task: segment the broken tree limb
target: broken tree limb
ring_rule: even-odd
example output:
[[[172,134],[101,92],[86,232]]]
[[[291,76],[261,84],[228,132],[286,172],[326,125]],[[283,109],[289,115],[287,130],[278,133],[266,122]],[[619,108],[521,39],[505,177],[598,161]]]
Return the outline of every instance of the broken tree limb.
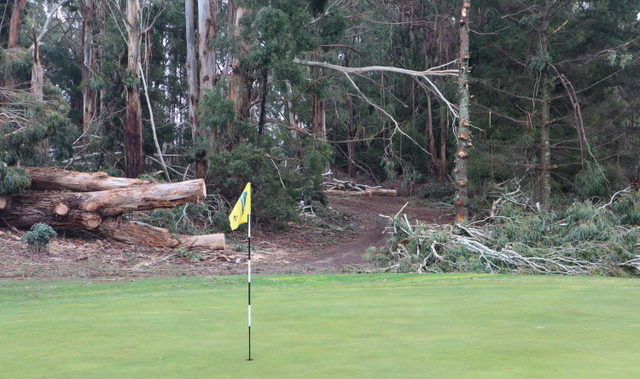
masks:
[[[6,207],[7,203],[7,197],[3,195],[0,195],[0,210],[2,210]]]
[[[368,189],[356,191],[336,190],[328,189],[324,191],[329,195],[344,196],[388,196],[393,197],[397,196],[397,191],[389,189]]]
[[[154,227],[140,222],[135,222],[124,220],[120,218],[108,218],[95,230],[99,235],[129,244],[150,246],[158,248],[187,248],[202,247],[214,250],[221,250],[225,248],[225,239],[224,234],[214,234],[198,236],[191,236],[179,235],[171,233],[166,229]]]
[[[31,175],[31,189],[36,190],[66,190],[79,192],[100,191],[132,186],[151,184],[153,183],[147,180],[113,177],[102,171],[91,173],[79,172],[47,167],[22,167]]]

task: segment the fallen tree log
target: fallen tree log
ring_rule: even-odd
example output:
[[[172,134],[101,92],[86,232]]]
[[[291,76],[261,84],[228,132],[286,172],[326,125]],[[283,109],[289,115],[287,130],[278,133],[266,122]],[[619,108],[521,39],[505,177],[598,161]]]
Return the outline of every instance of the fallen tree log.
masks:
[[[170,233],[167,229],[159,228],[144,223],[124,220],[120,218],[107,218],[100,226],[96,228],[96,233],[104,237],[110,238],[125,243],[137,245],[141,244],[158,248],[189,248],[202,247],[214,250],[221,250],[225,248],[225,238],[224,234],[213,234],[197,236],[187,236]]]
[[[389,189],[381,189],[379,188],[375,189],[367,189],[359,191],[334,190],[330,189],[324,190],[328,195],[345,196],[384,196],[397,197],[397,191]]]
[[[149,184],[153,183],[148,180],[113,177],[104,172],[99,171],[94,173],[79,172],[47,167],[21,167],[26,170],[31,176],[31,190],[66,190],[80,192],[100,191]]]
[[[6,206],[0,212],[0,216],[8,224],[18,227],[28,227],[38,222],[43,222],[55,227],[82,228],[92,229],[100,225],[102,217],[116,216],[127,212],[163,208],[169,208],[189,202],[194,202],[206,198],[206,188],[203,179],[197,179],[175,183],[165,183],[147,184],[94,192],[29,192],[8,198]]]
[[[169,208],[190,202],[196,202],[206,197],[206,188],[203,180],[199,179],[173,183],[152,183],[146,180],[121,178],[112,177],[103,172],[93,173],[83,173],[51,168],[24,167],[32,177],[31,190],[25,193],[10,197],[0,195],[0,222],[17,228],[27,228],[39,222],[48,224],[55,228],[86,229],[101,236],[132,244],[140,244],[160,248],[189,248],[204,247],[210,249],[225,249],[225,234],[214,234],[199,236],[188,236],[170,233],[167,229],[159,228],[139,222],[125,220],[120,216],[126,212],[163,208]]]

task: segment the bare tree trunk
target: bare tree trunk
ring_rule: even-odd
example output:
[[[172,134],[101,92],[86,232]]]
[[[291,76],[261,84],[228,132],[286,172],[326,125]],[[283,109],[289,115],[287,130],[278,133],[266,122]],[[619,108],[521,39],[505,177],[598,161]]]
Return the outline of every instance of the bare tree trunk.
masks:
[[[443,185],[445,184],[446,158],[446,140],[447,124],[448,124],[447,120],[448,114],[443,103],[440,108],[440,161],[439,174],[440,184]]]
[[[127,0],[127,7],[126,11],[128,30],[128,37],[127,41],[128,47],[128,73],[132,82],[127,85],[127,96],[125,136],[126,164],[126,176],[132,178],[139,176],[143,171],[143,162],[142,117],[139,86],[140,78],[140,33],[138,29],[139,7],[139,0]]]
[[[93,37],[99,33],[97,14],[97,5],[95,0],[84,0],[80,2],[80,9],[83,20],[82,28],[83,42],[83,64],[82,68],[83,96],[83,124],[82,128],[83,132],[87,131],[91,122],[95,119],[97,110],[97,91],[91,87],[92,78],[96,75],[98,60],[98,55],[93,43]]]
[[[318,93],[314,92],[312,96],[312,102],[313,100],[312,109],[312,130],[314,135],[319,138],[326,138],[326,134],[324,122],[325,118],[324,115],[325,111],[324,107],[324,103],[319,97]]]
[[[216,38],[217,17],[218,7],[218,0],[198,0],[198,47],[200,66],[199,84],[200,86],[200,97],[203,97],[205,91],[213,88],[217,81],[216,70],[217,65],[216,60],[216,51],[209,46],[210,42]]]
[[[22,20],[23,12],[27,2],[27,0],[14,0],[10,22],[8,41],[7,49],[11,49],[19,46],[19,40]]]
[[[38,102],[42,102],[44,99],[44,69],[41,62],[39,52],[39,42],[37,39],[34,27],[33,31],[34,43],[34,52],[33,50],[34,63],[32,68],[31,83],[31,92],[35,97]]]
[[[430,91],[426,91],[427,98],[426,133],[428,137],[428,146],[431,157],[432,165],[434,169],[437,164],[437,155],[436,151],[434,135],[433,130],[433,118],[432,111],[431,96],[429,92]]]
[[[240,64],[242,58],[248,49],[248,45],[246,41],[240,41],[241,49],[233,56],[232,63],[232,69],[229,92],[229,99],[234,102],[235,108],[236,119],[242,121],[248,120],[250,112],[251,86],[247,73],[241,69]],[[235,38],[240,38],[241,30],[240,21],[245,12],[245,8],[236,5],[235,9],[234,26],[235,24],[234,35]]]
[[[196,48],[195,24],[194,7],[194,0],[185,0],[186,37],[187,53],[186,67],[188,82],[188,119],[191,129],[192,141],[195,144],[198,133],[198,122],[197,118],[198,98],[199,91],[198,86]]]
[[[349,178],[353,179],[355,175],[355,167],[354,163],[355,155],[355,142],[352,140],[355,139],[354,126],[354,112],[353,101],[350,95],[347,93],[347,101],[348,123],[348,139],[347,143],[348,167],[348,174]]]
[[[264,135],[264,129],[266,113],[266,103],[268,91],[268,68],[263,66],[262,71],[261,90],[260,111],[258,125],[258,135]]]
[[[459,111],[459,123],[456,137],[455,178],[456,193],[455,197],[456,223],[463,223],[467,221],[468,215],[468,195],[467,191],[468,181],[468,164],[469,150],[472,145],[471,140],[471,136],[469,128],[470,124],[469,107],[470,100],[468,83],[469,71],[469,17],[470,0],[463,0],[461,15],[459,22],[460,28],[459,75],[458,81]]]
[[[540,84],[542,88],[541,131],[540,141],[541,145],[540,156],[541,167],[540,190],[539,197],[541,208],[547,210],[551,208],[551,162],[550,139],[550,122],[551,124],[550,107],[551,95],[549,85],[549,78],[546,60],[548,52],[548,36],[547,32],[548,22],[547,18],[551,8],[553,6],[552,1],[546,0],[546,5],[542,19],[542,24],[539,31],[540,35],[540,58],[546,61],[541,71]]]
[[[540,192],[540,202],[541,208],[547,210],[551,208],[551,162],[550,139],[550,94],[547,70],[545,68],[541,76],[542,96],[542,109],[541,142],[541,149],[540,153],[541,167]]]
[[[325,109],[324,108],[324,102],[320,97],[317,92],[313,92],[312,99],[312,118],[311,122],[312,126],[312,131],[315,136],[319,138],[326,138],[326,135],[324,121],[325,117],[324,116]],[[320,67],[312,67],[312,76],[316,77],[320,75]],[[317,58],[317,53],[318,52],[314,51],[312,56],[315,62]],[[348,59],[345,65],[348,66]]]

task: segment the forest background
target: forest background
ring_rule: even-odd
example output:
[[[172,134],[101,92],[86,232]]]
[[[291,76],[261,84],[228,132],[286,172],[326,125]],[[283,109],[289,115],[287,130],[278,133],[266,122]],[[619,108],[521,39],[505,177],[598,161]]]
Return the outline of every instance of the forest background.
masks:
[[[474,1],[364,0],[190,0],[182,1],[112,0],[0,1],[0,73],[2,108],[0,131],[0,194],[13,195],[28,187],[28,174],[17,166],[54,166],[83,171],[103,170],[115,176],[152,176],[159,180],[176,181],[196,177],[205,178],[209,188],[208,207],[217,212],[216,227],[226,229],[226,209],[249,180],[260,195],[253,201],[258,222],[278,226],[297,217],[299,203],[326,202],[321,184],[326,171],[362,182],[391,184],[411,194],[443,198],[460,205],[475,218],[488,215],[498,195],[518,189],[536,210],[558,209],[586,199],[602,199],[638,181],[640,166],[640,85],[640,4],[632,0],[478,0]]]

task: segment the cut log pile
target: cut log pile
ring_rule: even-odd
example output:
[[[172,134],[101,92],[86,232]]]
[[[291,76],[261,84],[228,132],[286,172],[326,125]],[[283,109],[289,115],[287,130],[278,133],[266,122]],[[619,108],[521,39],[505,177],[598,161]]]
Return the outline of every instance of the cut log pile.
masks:
[[[52,168],[37,168],[23,167],[30,173],[32,180],[30,190],[25,193],[10,197],[0,196],[0,222],[18,228],[27,228],[38,222],[46,223],[55,228],[85,229],[101,236],[132,244],[140,244],[160,248],[177,248],[206,247],[212,249],[225,249],[224,233],[199,236],[187,236],[170,233],[167,229],[159,228],[146,224],[125,219],[121,216],[127,212],[163,208],[170,208],[189,202],[196,202],[206,197],[206,188],[203,180],[199,179],[173,183],[155,183],[145,180],[112,177],[103,172],[91,173],[83,173]]]
[[[390,189],[384,189],[380,186],[370,186],[362,184],[358,184],[351,181],[344,181],[333,178],[331,181],[324,182],[323,184],[326,193],[330,195],[347,196],[390,196],[394,197],[397,196],[397,191]]]

